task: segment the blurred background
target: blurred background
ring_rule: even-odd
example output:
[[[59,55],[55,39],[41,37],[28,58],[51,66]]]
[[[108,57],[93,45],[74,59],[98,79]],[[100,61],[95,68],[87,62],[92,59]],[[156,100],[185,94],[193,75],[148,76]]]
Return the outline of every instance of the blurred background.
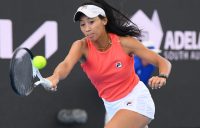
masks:
[[[73,22],[73,15],[79,5],[84,0],[74,0],[72,1],[64,0],[0,0],[0,92],[0,128],[76,128],[103,128],[105,111],[101,100],[98,96],[96,91],[82,70],[79,64],[77,64],[67,79],[60,82],[57,93],[50,93],[45,91],[40,87],[35,89],[33,93],[27,97],[21,97],[17,95],[11,90],[9,78],[9,64],[12,53],[18,46],[24,46],[29,48],[37,55],[45,55],[48,59],[48,65],[41,71],[44,77],[52,74],[53,70],[60,61],[62,61],[68,52],[73,41],[83,37],[78,24]],[[166,86],[159,90],[150,90],[156,106],[155,120],[153,120],[149,127],[152,128],[196,128],[200,127],[200,103],[198,99],[200,96],[199,92],[200,88],[199,76],[200,72],[200,19],[199,15],[200,9],[200,0],[110,0],[105,0],[109,3],[130,17],[144,32],[144,40],[153,42],[157,48],[161,50],[161,55],[170,60],[173,66],[172,71]],[[87,111],[88,119],[86,123],[73,125],[64,125],[59,123],[56,118],[59,110],[64,108],[69,109],[79,108]]]

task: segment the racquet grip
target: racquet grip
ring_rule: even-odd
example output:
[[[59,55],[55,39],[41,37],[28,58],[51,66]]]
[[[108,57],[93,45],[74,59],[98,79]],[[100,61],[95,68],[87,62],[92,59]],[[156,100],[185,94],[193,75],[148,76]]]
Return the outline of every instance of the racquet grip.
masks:
[[[36,87],[38,85],[42,85],[46,90],[51,91],[56,91],[57,89],[58,88],[54,88],[52,85],[51,81],[50,81],[47,79],[44,78],[40,80],[35,83]]]

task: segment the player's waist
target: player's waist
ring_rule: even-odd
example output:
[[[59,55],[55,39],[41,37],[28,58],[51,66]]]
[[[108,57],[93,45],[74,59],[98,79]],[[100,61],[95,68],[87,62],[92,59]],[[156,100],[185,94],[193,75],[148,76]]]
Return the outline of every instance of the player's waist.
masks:
[[[99,96],[104,99],[108,101],[114,101],[124,97],[125,96],[138,84],[139,80],[139,79],[137,76],[131,79],[127,79],[127,80],[120,83],[114,83],[116,82],[109,83],[99,84],[95,85],[95,86],[98,91]]]

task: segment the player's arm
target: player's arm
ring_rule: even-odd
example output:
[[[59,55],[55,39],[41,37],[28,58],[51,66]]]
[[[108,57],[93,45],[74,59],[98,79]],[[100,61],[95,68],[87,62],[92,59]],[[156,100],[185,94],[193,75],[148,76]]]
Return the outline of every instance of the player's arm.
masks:
[[[156,66],[159,70],[159,74],[166,75],[168,77],[169,73],[170,75],[171,67],[171,63],[169,61],[158,54],[152,51],[147,48],[140,42],[136,39],[131,37],[121,37],[121,42],[123,47],[128,54],[134,54],[141,58],[142,59]],[[150,87],[151,85],[154,88],[161,87],[158,84],[162,83],[164,85],[166,83],[166,79],[161,77],[151,77],[153,78],[149,80]]]
[[[78,40],[74,42],[71,47],[68,54],[67,55],[63,61],[59,63],[57,67],[55,69],[52,76],[48,77],[48,79],[52,82],[53,86],[56,86],[59,81],[60,80],[61,80],[67,77],[68,75],[71,71],[75,64],[76,64],[83,54],[83,41],[79,40]]]

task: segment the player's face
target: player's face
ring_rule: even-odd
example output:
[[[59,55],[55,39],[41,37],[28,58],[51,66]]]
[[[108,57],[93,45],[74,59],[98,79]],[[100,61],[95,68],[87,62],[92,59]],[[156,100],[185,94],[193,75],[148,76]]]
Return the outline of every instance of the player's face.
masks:
[[[86,16],[82,16],[80,19],[80,28],[84,35],[90,39],[90,40],[94,41],[98,40],[101,36],[102,34],[106,32],[105,27],[106,21],[107,23],[106,19],[101,19],[98,17],[93,18],[89,18]]]

